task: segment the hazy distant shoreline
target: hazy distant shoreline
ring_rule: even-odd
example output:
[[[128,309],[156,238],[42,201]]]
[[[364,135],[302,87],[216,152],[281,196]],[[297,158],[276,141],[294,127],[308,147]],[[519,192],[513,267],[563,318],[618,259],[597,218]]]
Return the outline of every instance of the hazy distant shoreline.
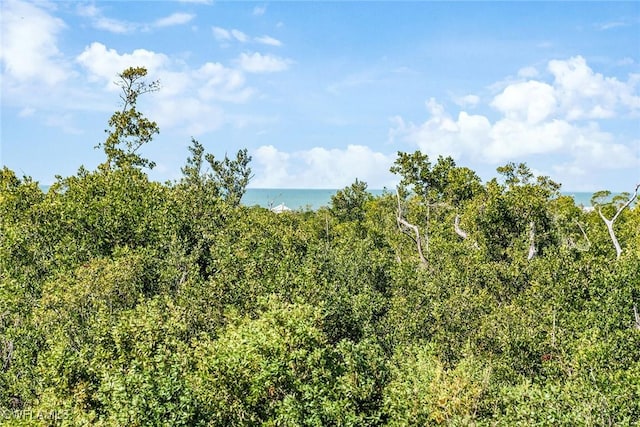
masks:
[[[308,208],[314,210],[330,204],[331,196],[336,193],[339,189],[266,189],[248,188],[242,200],[242,204],[249,206],[258,205],[262,207],[269,208],[283,204],[292,209],[295,210]],[[567,195],[573,197],[577,206],[582,206],[587,210],[591,208],[591,198],[594,192],[562,192],[563,195]],[[370,189],[369,192],[375,196],[383,195],[384,189]]]
[[[330,204],[331,196],[335,194],[339,189],[296,189],[288,188],[282,189],[248,188],[242,200],[242,204],[246,206],[253,206],[257,205],[266,208],[271,208],[283,204],[293,210],[306,209],[316,210],[322,207]],[[563,195],[567,195],[573,197],[577,206],[581,206],[588,211],[592,209],[590,200],[594,192],[562,192]],[[381,195],[386,191],[393,191],[388,189],[369,189],[368,192],[375,196]],[[41,189],[46,192],[50,186],[48,185],[40,185]]]

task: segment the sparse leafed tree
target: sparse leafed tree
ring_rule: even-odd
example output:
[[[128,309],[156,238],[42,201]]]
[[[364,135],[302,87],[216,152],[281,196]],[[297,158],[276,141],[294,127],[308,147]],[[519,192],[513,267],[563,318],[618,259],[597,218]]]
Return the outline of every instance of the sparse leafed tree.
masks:
[[[614,197],[610,202],[604,202],[612,193],[607,191],[600,191],[593,194],[591,201],[593,206],[595,206],[600,217],[602,219],[606,226],[616,251],[616,259],[619,259],[622,253],[622,248],[616,236],[614,228],[614,223],[623,211],[633,203],[636,198],[640,187],[639,183],[635,188],[634,192],[631,196],[629,193],[623,193]],[[602,206],[613,206],[617,208],[615,213],[611,219],[607,219],[602,212]]]
[[[429,239],[429,223],[431,219],[432,208],[444,212],[458,208],[467,201],[472,199],[483,190],[480,179],[475,172],[465,167],[457,167],[454,158],[439,156],[436,163],[432,165],[427,155],[417,151],[411,154],[400,152],[394,164],[390,169],[392,173],[398,174],[402,177],[398,195],[398,210],[397,221],[401,230],[415,240],[420,234],[417,225],[409,223],[403,214],[400,203],[399,195],[407,190],[411,191],[421,200],[421,204],[426,207],[426,230],[423,238],[418,239],[425,242],[425,249],[428,253]],[[468,233],[462,230],[460,226],[460,218],[457,214],[454,219],[454,232],[464,239],[468,238]],[[423,254],[419,253],[421,260],[425,262]]]
[[[239,150],[235,159],[230,159],[226,154],[223,160],[216,160],[213,154],[205,153],[205,147],[192,137],[192,144],[189,148],[191,155],[187,160],[187,164],[182,169],[183,174],[182,183],[197,189],[206,191],[208,196],[221,197],[233,206],[238,206],[252,177],[250,165],[251,157],[246,149]],[[204,159],[209,165],[211,171],[203,171]]]
[[[213,172],[213,176],[222,196],[230,205],[235,206],[239,205],[249,183],[253,176],[252,171],[249,165],[252,159],[246,148],[238,151],[235,159],[231,159],[225,154],[223,161],[216,160],[213,154],[206,154],[205,158],[211,167]]]
[[[102,148],[107,156],[107,160],[101,165],[101,169],[106,170],[114,168],[135,167],[144,167],[153,168],[155,163],[140,156],[137,151],[145,144],[151,141],[154,135],[159,133],[158,125],[145,117],[137,108],[138,96],[148,93],[158,91],[160,86],[158,81],[146,82],[147,69],[143,67],[130,67],[118,75],[119,79],[115,84],[121,88],[122,109],[114,113],[109,120],[110,129],[105,130],[108,136],[104,143],[99,144],[96,148]]]

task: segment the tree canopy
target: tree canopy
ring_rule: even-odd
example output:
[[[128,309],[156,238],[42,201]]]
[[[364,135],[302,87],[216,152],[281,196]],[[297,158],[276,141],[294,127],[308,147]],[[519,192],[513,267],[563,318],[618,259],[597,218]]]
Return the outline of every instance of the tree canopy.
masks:
[[[252,175],[247,149],[219,161],[193,138],[179,181],[163,183],[151,181],[143,170],[154,165],[138,152],[160,130],[137,110],[138,96],[158,89],[157,83],[145,83],[146,69],[133,67],[120,74],[123,108],[113,115],[104,148],[106,159],[94,172],[81,167],[75,175],[60,178],[45,194],[37,183],[4,167],[0,174],[0,421],[3,425],[190,426],[300,425],[391,426],[438,425],[632,425],[640,422],[640,210],[634,207],[636,191],[607,202],[608,193],[595,193],[596,210],[580,209],[549,177],[538,177],[525,165],[511,163],[497,169],[499,176],[483,184],[475,172],[444,156],[432,163],[426,153],[399,153],[392,170],[400,177],[400,189],[374,197],[360,179],[335,193],[328,208],[275,214],[264,208],[239,203]]]

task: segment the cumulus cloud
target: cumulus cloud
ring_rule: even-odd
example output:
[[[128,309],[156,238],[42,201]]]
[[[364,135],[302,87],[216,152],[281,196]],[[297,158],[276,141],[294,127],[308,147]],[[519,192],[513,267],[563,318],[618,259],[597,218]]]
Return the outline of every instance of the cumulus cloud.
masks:
[[[428,118],[422,123],[416,124],[406,121],[401,117],[394,117],[389,134],[391,142],[400,139],[416,146],[431,156],[444,155],[473,160],[481,159],[490,164],[496,164],[508,161],[520,161],[532,155],[553,155],[563,159],[562,167],[578,174],[590,169],[629,168],[640,166],[639,154],[630,141],[617,141],[612,134],[601,130],[596,120],[630,117],[639,111],[640,99],[637,93],[638,78],[631,76],[626,82],[594,72],[582,57],[574,57],[566,60],[553,60],[548,63],[548,69],[553,80],[549,82],[530,79],[508,83],[493,99],[489,104],[499,115],[493,120],[483,115],[473,115],[461,110],[456,116],[449,114],[444,107],[432,98],[426,103]],[[519,73],[523,76],[534,76],[533,71]]]
[[[388,172],[394,158],[361,145],[350,145],[343,149],[339,148],[330,149],[319,147],[293,152],[283,152],[271,145],[263,146],[252,152],[255,176],[251,186],[261,188],[341,188],[351,184],[357,178],[368,183],[370,188],[392,187],[396,183],[396,179]]]
[[[59,33],[66,28],[63,21],[50,15],[44,10],[30,3],[9,0],[3,4],[0,16],[0,25],[2,29],[2,49],[0,49],[0,59],[3,64],[6,73],[3,77],[7,77],[19,83],[32,82],[43,83],[50,86],[56,85],[69,77],[69,70],[60,51],[57,47],[57,38]],[[39,31],[32,31],[35,27]]]
[[[166,55],[143,49],[137,49],[129,54],[120,54],[114,49],[109,49],[104,45],[95,41],[89,46],[76,58],[77,62],[85,68],[90,74],[90,78],[95,81],[104,81],[109,89],[114,90],[120,90],[113,82],[116,75],[128,67],[137,66],[142,66],[146,67],[150,74],[154,74],[168,64],[169,59]]]
[[[640,112],[640,97],[637,93],[638,78],[633,76],[626,82],[621,81],[613,77],[605,77],[599,73],[595,73],[587,64],[583,57],[579,56],[564,60],[553,60],[549,62],[548,69],[554,77],[553,85],[561,106],[567,119],[572,120],[611,118],[622,109],[635,113]]]
[[[260,53],[256,52],[252,54],[242,53],[238,59],[239,66],[244,70],[251,73],[262,73],[277,72],[287,70],[292,60],[281,58],[267,54],[264,55]]]
[[[243,70],[228,67],[220,63],[208,62],[198,68],[188,69],[173,62],[170,58],[163,54],[142,49],[135,50],[130,53],[120,53],[114,49],[110,49],[100,43],[94,43],[89,46],[77,57],[77,61],[88,73],[90,81],[103,83],[108,90],[120,90],[114,83],[116,75],[129,66],[145,66],[149,72],[149,78],[160,81],[161,91],[153,95],[157,101],[147,107],[151,116],[157,121],[161,128],[184,127],[194,136],[218,129],[226,124],[241,125],[247,121],[225,115],[219,103],[244,103],[251,99],[256,91],[248,86]]]
[[[199,81],[198,88],[198,92],[201,98],[205,100],[218,100],[239,103],[246,102],[253,94],[253,90],[245,86],[245,76],[238,70],[228,68],[219,63],[206,63],[199,69],[192,73],[193,77]]]
[[[491,105],[501,112],[508,118],[519,121],[526,121],[532,124],[538,123],[547,118],[554,112],[557,103],[553,87],[545,83],[531,80],[526,82],[516,83],[509,86],[492,101]]]

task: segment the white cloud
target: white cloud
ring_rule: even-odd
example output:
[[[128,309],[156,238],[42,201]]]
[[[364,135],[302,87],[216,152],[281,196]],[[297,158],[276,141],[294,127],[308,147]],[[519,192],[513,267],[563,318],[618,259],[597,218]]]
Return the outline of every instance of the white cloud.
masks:
[[[116,75],[129,66],[145,66],[148,70],[150,79],[160,81],[161,89],[154,97],[158,100],[150,105],[150,114],[162,128],[182,127],[188,130],[191,134],[196,135],[215,130],[226,124],[240,126],[248,120],[227,116],[217,103],[221,102],[242,103],[247,102],[255,93],[254,89],[247,86],[246,78],[242,70],[227,67],[220,63],[208,62],[196,69],[176,69],[178,65],[163,54],[141,49],[122,54],[99,43],[92,43],[76,60],[89,72],[90,80],[106,84],[108,90],[120,90],[113,83]]]
[[[107,49],[105,45],[97,42],[94,42],[81,53],[77,58],[77,62],[90,72],[91,78],[95,81],[104,81],[111,90],[118,90],[118,88],[113,82],[117,75],[127,68],[134,66],[144,66],[152,76],[160,69],[169,63],[169,59],[166,55],[143,49],[136,49],[130,54],[120,54],[114,49]]]
[[[397,180],[390,174],[389,169],[393,161],[393,157],[372,150],[368,147],[359,145],[350,145],[343,149],[330,149],[319,147],[289,153],[280,151],[273,146],[269,145],[260,147],[252,153],[253,158],[255,177],[252,183],[252,187],[265,188],[340,188],[350,185],[357,178],[368,183],[370,188],[392,187]]]
[[[57,36],[66,27],[63,21],[52,16],[43,9],[37,7],[33,4],[11,0],[3,3],[0,18],[0,27],[2,27],[2,49],[0,49],[0,59],[7,73],[3,77],[9,77],[19,83],[38,81],[50,86],[58,84],[69,77],[69,69],[66,65],[63,57],[57,46]]]
[[[534,124],[544,120],[552,114],[556,107],[556,100],[553,87],[545,83],[531,80],[526,82],[513,84],[504,89],[502,93],[495,97],[491,105],[496,108],[508,118],[519,120],[525,120],[530,123]]]
[[[252,41],[262,44],[277,47],[282,46],[282,42],[279,40],[267,35],[252,38],[245,33],[237,29],[227,29],[215,26],[211,28],[215,39],[221,42],[225,42],[236,41],[242,43],[246,43]]]
[[[291,60],[281,58],[267,54],[263,55],[257,52],[252,54],[242,53],[238,60],[239,66],[244,70],[251,73],[260,73],[277,72],[287,70],[291,62]]]
[[[611,22],[607,22],[596,24],[595,27],[600,30],[604,31],[616,28],[625,27],[631,25],[627,22],[621,21],[609,21]]]
[[[227,121],[224,111],[219,107],[195,97],[176,97],[167,102],[153,103],[150,107],[150,117],[154,117],[161,129],[179,127],[183,128],[190,134],[194,136],[198,136],[207,132],[214,131],[221,128]]]
[[[453,101],[458,105],[462,107],[470,107],[472,108],[478,105],[480,101],[480,97],[476,95],[469,94],[464,96],[459,97],[455,97]]]
[[[194,19],[195,15],[181,12],[177,12],[165,17],[158,19],[151,23],[139,23],[110,18],[104,15],[101,9],[92,4],[81,4],[76,7],[78,15],[89,18],[93,27],[97,29],[106,31],[117,34],[125,34],[134,32],[139,30],[148,31],[155,28],[162,28],[171,26],[182,25],[188,23]]]
[[[136,30],[137,26],[135,23],[128,22],[105,17],[97,17],[93,22],[94,27],[97,29],[104,30],[113,33],[119,34],[123,34],[130,33]]]
[[[258,171],[252,182],[252,186],[262,188],[283,188],[283,183],[289,183],[286,185],[291,186],[291,179],[289,175],[289,161],[291,156],[287,153],[278,151],[273,145],[268,145],[260,147],[252,153],[252,161],[255,165],[254,172]]]
[[[471,115],[461,110],[455,118],[433,98],[427,102],[428,119],[420,124],[408,123],[401,117],[395,117],[389,135],[392,141],[399,139],[413,144],[431,156],[450,155],[457,159],[482,160],[492,165],[508,161],[521,161],[536,155],[554,156],[555,163],[551,168],[563,168],[577,175],[589,170],[640,167],[640,152],[632,147],[633,142],[616,140],[613,134],[601,130],[594,120],[599,119],[628,117],[639,110],[639,98],[636,91],[639,79],[633,75],[625,82],[593,72],[582,57],[576,57],[566,60],[551,60],[548,65],[553,81],[549,83],[537,80],[518,81],[509,83],[493,99],[490,104],[500,115],[493,121],[483,115]]]
[[[266,36],[256,37],[255,40],[259,43],[267,45],[274,46],[278,47],[282,45],[282,42],[272,37],[264,35]]]
[[[536,68],[531,66],[521,68],[518,72],[518,76],[522,78],[531,78],[539,76],[539,72]]]
[[[632,115],[640,111],[640,97],[637,93],[638,80],[632,77],[626,82],[620,81],[614,77],[605,77],[599,73],[594,73],[583,57],[579,56],[564,60],[551,60],[547,67],[554,77],[553,83],[556,95],[564,112],[565,116],[568,120],[599,119],[614,117],[620,109],[627,109]]]
[[[237,40],[244,43],[244,42],[248,41],[249,37],[244,33],[241,31],[236,29],[232,29],[231,31],[231,35]]]
[[[101,9],[92,4],[80,4],[75,8],[79,16],[85,17],[91,19],[91,25],[95,28],[117,34],[126,34],[134,31],[140,26],[134,23],[110,18],[104,16]]]
[[[159,27],[164,27],[178,25],[182,25],[187,23],[191,21],[196,15],[185,13],[175,13],[173,14],[155,21],[154,26]]]
[[[214,36],[217,40],[224,41],[229,40],[231,39],[231,35],[230,31],[220,27],[215,27],[215,25],[212,29]]]
[[[223,28],[214,26],[212,29],[215,38],[219,41],[230,41],[235,40],[242,43],[249,41],[249,37],[243,32],[239,30],[235,29],[230,30]]]
[[[207,63],[193,73],[194,79],[198,80],[198,92],[201,98],[205,100],[218,100],[239,103],[245,102],[255,93],[252,89],[245,86],[245,76],[238,70],[228,68],[218,63]]]

